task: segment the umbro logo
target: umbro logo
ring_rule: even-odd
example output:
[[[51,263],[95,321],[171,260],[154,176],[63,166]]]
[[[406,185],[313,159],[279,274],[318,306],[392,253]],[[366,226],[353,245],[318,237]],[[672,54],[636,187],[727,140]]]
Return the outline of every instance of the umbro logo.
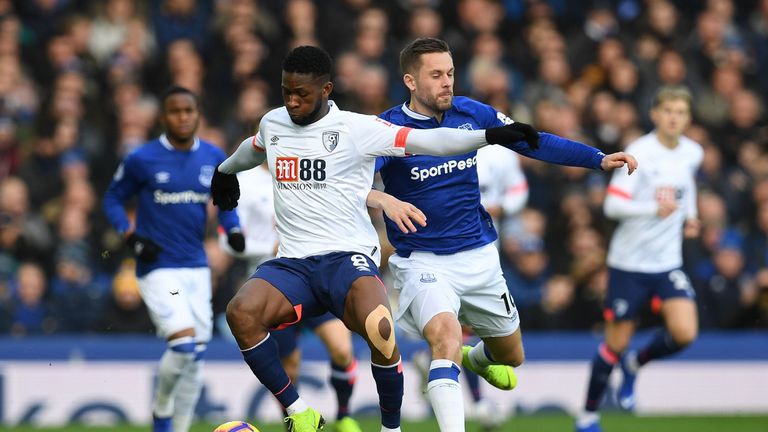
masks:
[[[277,145],[278,141],[279,141],[279,137],[277,136],[272,136],[270,139],[270,145]]]

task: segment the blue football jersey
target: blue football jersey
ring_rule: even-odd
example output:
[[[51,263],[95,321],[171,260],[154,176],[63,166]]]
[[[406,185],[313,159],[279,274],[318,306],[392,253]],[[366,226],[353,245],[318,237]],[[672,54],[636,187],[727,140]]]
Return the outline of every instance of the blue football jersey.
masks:
[[[377,159],[377,166],[385,186],[385,192],[414,205],[426,215],[427,227],[419,227],[416,233],[403,234],[394,222],[385,217],[388,238],[400,256],[408,256],[413,251],[428,251],[437,254],[450,254],[479,247],[495,241],[497,236],[491,217],[482,206],[476,165],[478,152],[473,151],[462,155],[446,157],[415,155],[404,157],[381,157]],[[380,117],[394,124],[423,129],[442,127],[476,130],[505,125],[513,121],[490,106],[465,97],[454,97],[452,107],[444,113],[442,122],[412,111],[405,104],[394,107],[382,113]]]
[[[137,262],[137,274],[140,276],[158,268],[206,267],[207,261],[203,245],[207,219],[207,204],[209,199],[211,181],[215,167],[225,159],[223,151],[209,143],[196,139],[190,151],[175,150],[164,135],[143,145],[126,157],[116,171],[103,200],[103,209],[112,226],[121,233],[129,230],[130,224],[123,204],[133,196],[137,196],[136,225],[135,233],[156,242],[163,249],[157,261],[152,263]],[[219,223],[228,231],[240,225],[236,211],[218,211]]]

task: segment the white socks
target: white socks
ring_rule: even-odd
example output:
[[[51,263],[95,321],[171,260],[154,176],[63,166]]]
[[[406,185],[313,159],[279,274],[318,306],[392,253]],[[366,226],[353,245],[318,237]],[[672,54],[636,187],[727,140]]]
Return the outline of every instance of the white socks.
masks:
[[[163,418],[172,417],[174,409],[174,395],[181,376],[190,364],[194,363],[195,352],[181,352],[173,350],[172,347],[182,344],[187,343],[187,341],[183,341],[172,346],[170,344],[180,339],[169,342],[169,347],[164,353],[159,364],[157,385],[153,405],[153,413],[157,416]]]
[[[174,432],[188,432],[194,417],[195,409],[203,387],[202,371],[203,361],[193,361],[185,370],[179,379],[175,394],[175,402],[172,425],[173,423]]]
[[[461,432],[465,431],[464,416],[464,402],[461,385],[458,380],[460,369],[453,361],[445,359],[437,359],[432,361],[430,365],[429,380],[427,384],[427,394],[430,401],[441,432]]]
[[[473,347],[472,347],[468,355],[469,359],[475,367],[483,368],[490,365],[494,364],[493,360],[486,355],[484,343],[485,342],[481,341]]]
[[[302,412],[308,409],[310,407],[300,398],[290,405],[291,406],[286,407],[286,411],[288,415],[291,415]]]

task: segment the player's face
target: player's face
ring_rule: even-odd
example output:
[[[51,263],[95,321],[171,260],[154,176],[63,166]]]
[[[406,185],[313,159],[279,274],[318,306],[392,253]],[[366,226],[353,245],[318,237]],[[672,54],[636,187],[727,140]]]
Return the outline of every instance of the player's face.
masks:
[[[670,99],[663,102],[651,110],[651,118],[656,127],[658,133],[671,137],[679,137],[685,130],[689,124],[690,120],[690,111],[689,104],[684,99]]]
[[[314,77],[310,74],[304,74],[292,72],[283,72],[281,85],[284,104],[292,121],[299,125],[308,125],[322,118],[328,111],[328,98],[332,89],[332,83],[324,79],[327,77]]]
[[[418,108],[424,109],[428,111],[422,114],[436,114],[446,111],[451,107],[453,95],[454,75],[454,66],[451,55],[447,53],[431,53],[420,55],[421,64],[412,81],[413,84],[412,93]]]
[[[161,116],[161,122],[166,130],[166,134],[172,139],[180,141],[185,141],[193,138],[199,124],[200,116],[196,101],[192,95],[181,93],[170,95],[165,101]]]

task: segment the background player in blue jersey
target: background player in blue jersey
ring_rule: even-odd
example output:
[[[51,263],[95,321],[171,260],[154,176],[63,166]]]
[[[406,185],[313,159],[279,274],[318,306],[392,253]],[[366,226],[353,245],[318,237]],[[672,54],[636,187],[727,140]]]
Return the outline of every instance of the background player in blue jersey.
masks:
[[[103,200],[103,209],[114,228],[125,236],[127,243],[137,258],[137,271],[141,295],[148,308],[159,336],[167,340],[167,348],[160,361],[153,405],[153,431],[158,432],[186,432],[189,428],[202,386],[202,356],[212,331],[211,278],[203,245],[212,176],[217,165],[226,158],[224,152],[195,136],[200,120],[199,105],[196,95],[183,87],[172,87],[161,95],[161,121],[166,133],[145,144],[127,156],[118,168]],[[242,251],[245,245],[237,214],[231,211],[220,211],[217,218],[228,234],[228,243],[235,250]],[[137,196],[135,223],[128,217],[123,203]]]
[[[459,364],[463,364],[498,388],[509,390],[515,387],[517,379],[511,366],[519,366],[524,359],[518,314],[501,271],[498,252],[493,244],[497,237],[491,217],[480,203],[476,151],[449,157],[415,156],[403,158],[382,157],[377,162],[387,193],[412,204],[424,212],[428,225],[415,233],[403,234],[387,219],[388,238],[396,249],[396,254],[388,260],[394,276],[394,288],[400,292],[400,307],[395,316],[403,329],[426,338],[432,352],[427,391],[441,431],[464,431],[463,398],[459,382]],[[420,129],[447,127],[470,130],[484,129],[514,123],[511,119],[489,106],[464,97],[453,97],[454,67],[450,49],[444,41],[433,38],[421,38],[412,42],[401,51],[400,61],[404,82],[410,92],[410,100],[383,113],[380,117],[394,124]],[[637,165],[634,157],[624,153],[606,155],[594,148],[550,134],[540,133],[539,148],[522,143],[509,147],[526,156],[557,164],[609,170],[627,165],[631,173]],[[462,347],[461,323],[469,325],[482,340],[473,347]],[[445,144],[434,141],[435,148]]]

